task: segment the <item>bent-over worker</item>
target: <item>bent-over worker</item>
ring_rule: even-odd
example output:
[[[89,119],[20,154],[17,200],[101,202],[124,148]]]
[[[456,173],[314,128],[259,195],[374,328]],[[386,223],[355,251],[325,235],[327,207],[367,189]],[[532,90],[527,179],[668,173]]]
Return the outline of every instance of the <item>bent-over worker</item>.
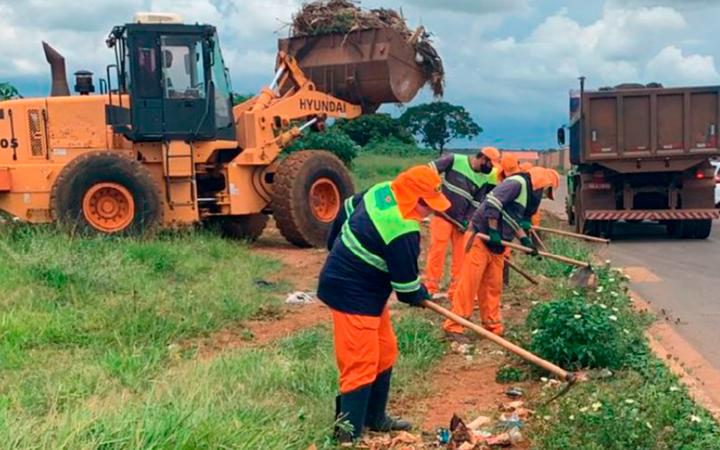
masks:
[[[529,224],[529,219],[538,208],[545,191],[549,198],[553,198],[553,190],[559,186],[559,176],[554,170],[542,168],[533,168],[527,173],[516,174],[507,178],[491,192],[473,217],[471,233],[482,233],[491,237],[488,242],[479,238],[472,240],[472,246],[464,260],[456,294],[452,303],[452,312],[469,319],[472,313],[474,300],[478,301],[482,325],[486,329],[498,335],[503,335],[504,329],[501,319],[500,302],[503,287],[502,278],[505,248],[500,241],[512,241],[516,236],[523,245],[532,249],[538,253],[520,222]],[[452,321],[446,320],[443,327],[449,338],[460,341],[464,340],[463,327]]]
[[[406,430],[411,427],[407,421],[390,418],[386,413],[392,371],[398,352],[396,338],[391,325],[388,298],[393,290],[401,302],[416,306],[430,297],[420,281],[417,261],[420,251],[420,221],[434,211],[445,211],[451,204],[441,192],[441,180],[438,174],[428,166],[416,166],[398,175],[394,181],[381,183],[346,200],[343,209],[334,223],[328,241],[330,252],[320,275],[318,297],[330,307],[333,323],[336,360],[339,371],[340,394],[336,400],[336,413],[340,421],[348,421],[352,426],[352,433],[345,432],[341,426],[336,429],[336,436],[340,441],[347,442],[360,437],[365,426],[375,431]]]
[[[471,217],[486,195],[498,183],[497,176],[499,171],[495,168],[500,158],[500,152],[494,147],[484,147],[475,155],[446,154],[429,163],[443,178],[443,193],[452,204],[446,212],[448,216],[466,228]],[[438,214],[430,219],[430,242],[423,279],[430,294],[436,294],[439,290],[445,266],[447,249],[449,242],[451,247],[451,280],[447,296],[452,299],[465,251],[464,231]]]

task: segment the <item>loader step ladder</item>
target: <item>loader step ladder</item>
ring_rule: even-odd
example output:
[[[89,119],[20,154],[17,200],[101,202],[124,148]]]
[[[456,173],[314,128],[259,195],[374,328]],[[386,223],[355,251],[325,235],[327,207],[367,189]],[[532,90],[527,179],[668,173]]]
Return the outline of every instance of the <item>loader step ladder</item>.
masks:
[[[177,207],[189,207],[194,210],[196,206],[197,189],[195,163],[194,150],[192,142],[188,143],[183,141],[163,141],[163,169],[165,181],[165,186],[166,200],[171,210]],[[187,184],[189,191],[188,200],[184,201],[176,201],[177,194],[173,195],[173,186]]]

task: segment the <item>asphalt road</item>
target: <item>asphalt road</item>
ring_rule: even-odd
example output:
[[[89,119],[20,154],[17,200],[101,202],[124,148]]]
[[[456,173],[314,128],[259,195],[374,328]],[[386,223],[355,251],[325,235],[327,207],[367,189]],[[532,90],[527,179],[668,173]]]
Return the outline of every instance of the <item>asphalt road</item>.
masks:
[[[720,275],[720,221],[715,221],[711,237],[706,240],[681,240],[667,237],[664,226],[652,224],[618,224],[614,227],[611,245],[600,250],[599,257],[612,260],[613,265],[625,268],[631,279],[631,288],[649,302],[659,318],[665,320],[718,370],[720,369]],[[561,212],[565,194],[561,192],[551,210]]]

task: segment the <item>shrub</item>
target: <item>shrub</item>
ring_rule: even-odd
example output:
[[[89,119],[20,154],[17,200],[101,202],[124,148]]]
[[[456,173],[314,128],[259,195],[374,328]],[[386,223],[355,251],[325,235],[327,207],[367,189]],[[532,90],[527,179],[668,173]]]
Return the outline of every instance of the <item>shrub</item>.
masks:
[[[415,144],[415,140],[411,133],[401,124],[399,120],[392,117],[388,114],[368,114],[352,120],[340,120],[335,124],[359,145],[364,147],[372,141],[381,141],[390,138],[406,144]]]
[[[308,132],[284,151],[288,153],[301,150],[327,150],[334,154],[343,161],[346,165],[350,165],[352,161],[357,155],[360,147],[342,131],[337,127],[333,126],[323,132]]]
[[[575,297],[553,301],[539,305],[532,310],[528,318],[528,323],[532,329],[531,350],[541,356],[567,369],[572,370],[585,367],[592,368],[620,368],[630,361],[642,333],[638,326],[628,318],[626,314],[618,314],[613,308],[601,303],[590,303],[579,293]]]

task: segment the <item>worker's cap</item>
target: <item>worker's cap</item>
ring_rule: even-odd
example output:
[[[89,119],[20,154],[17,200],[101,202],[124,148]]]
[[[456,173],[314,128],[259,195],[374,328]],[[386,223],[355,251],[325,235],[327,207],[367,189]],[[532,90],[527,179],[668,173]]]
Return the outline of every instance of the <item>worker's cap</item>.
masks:
[[[556,170],[540,167],[533,167],[528,172],[530,176],[533,190],[549,189],[547,198],[554,199],[554,192],[559,186],[560,177]]]
[[[507,177],[515,174],[520,171],[518,160],[514,155],[510,154],[503,154],[501,160],[500,166],[504,177]]]
[[[392,183],[392,188],[399,206],[405,217],[420,201],[435,211],[446,211],[451,205],[449,201],[442,192],[442,180],[438,173],[427,165],[418,165],[410,168],[398,175]]]
[[[533,164],[527,161],[526,161],[519,164],[519,168],[521,172],[527,172],[532,168],[534,167]]]
[[[484,147],[478,152],[478,156],[483,155],[490,159],[495,165],[499,164],[501,157],[500,153],[498,149],[494,147]]]

